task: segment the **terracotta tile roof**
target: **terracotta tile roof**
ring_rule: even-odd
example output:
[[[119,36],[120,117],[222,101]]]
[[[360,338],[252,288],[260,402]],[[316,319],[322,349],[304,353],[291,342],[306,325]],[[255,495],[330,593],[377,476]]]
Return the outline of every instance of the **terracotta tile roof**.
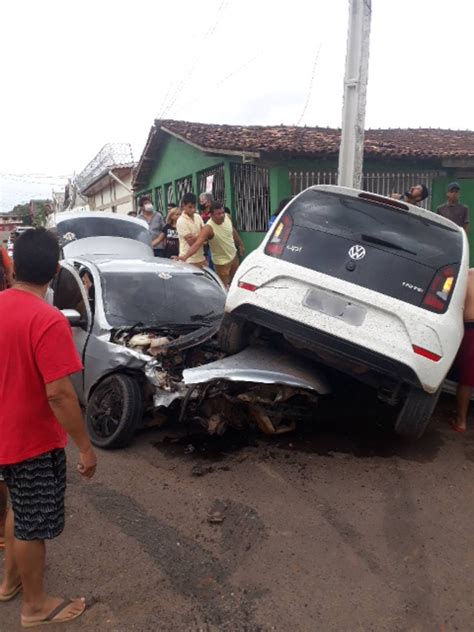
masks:
[[[320,158],[337,156],[340,140],[340,130],[331,128],[283,126],[250,126],[205,124],[171,120],[157,120],[152,128],[145,148],[136,171],[134,182],[138,184],[145,184],[150,171],[145,162],[153,159],[164,134],[171,134],[207,152],[229,154],[233,153],[255,155],[282,154],[288,157]],[[474,131],[420,128],[418,129],[368,129],[365,134],[364,151],[365,158],[384,159],[399,159],[428,160],[440,163],[443,158],[474,158]]]
[[[341,130],[329,128],[284,126],[248,126],[201,124],[182,121],[165,120],[155,122],[160,126],[199,146],[215,150],[232,150],[242,152],[288,152],[295,155],[318,156],[338,153]],[[453,156],[474,157],[474,132],[436,129],[423,129],[377,129],[367,130],[365,138],[365,155],[370,156],[404,156],[429,157]]]

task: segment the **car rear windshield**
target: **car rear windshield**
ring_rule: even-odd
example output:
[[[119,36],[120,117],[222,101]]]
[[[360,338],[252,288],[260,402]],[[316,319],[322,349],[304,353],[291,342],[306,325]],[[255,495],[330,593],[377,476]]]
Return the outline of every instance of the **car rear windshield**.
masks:
[[[72,241],[92,237],[104,236],[128,238],[142,242],[146,244],[150,244],[150,237],[147,227],[135,222],[112,218],[102,218],[78,217],[59,222],[56,229],[59,237],[64,242]]]
[[[140,324],[146,327],[187,326],[198,326],[212,325],[222,317],[226,295],[218,284],[200,272],[186,274],[182,273],[176,274],[160,272],[103,272],[102,279],[105,312],[107,320],[112,327],[126,327]]]
[[[400,255],[434,267],[439,267],[448,263],[460,262],[462,253],[462,241],[460,231],[405,210],[390,206],[386,206],[376,200],[372,202],[349,196],[309,189],[293,201],[287,211],[296,226],[324,232],[393,251]]]

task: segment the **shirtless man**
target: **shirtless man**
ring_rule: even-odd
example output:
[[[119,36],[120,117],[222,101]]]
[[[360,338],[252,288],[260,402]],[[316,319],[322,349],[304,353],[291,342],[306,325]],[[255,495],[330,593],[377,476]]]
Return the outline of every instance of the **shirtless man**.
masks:
[[[454,430],[461,433],[466,432],[468,410],[471,396],[474,388],[474,269],[469,270],[467,291],[464,308],[465,333],[454,365],[457,376],[458,385],[456,396],[456,418],[451,424]]]

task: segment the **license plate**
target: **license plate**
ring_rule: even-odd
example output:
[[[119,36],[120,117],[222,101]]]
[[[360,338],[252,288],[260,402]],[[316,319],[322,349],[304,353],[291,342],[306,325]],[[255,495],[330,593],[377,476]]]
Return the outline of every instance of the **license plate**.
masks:
[[[322,290],[313,289],[308,291],[303,301],[303,305],[313,310],[318,311],[329,316],[340,319],[352,325],[359,326],[363,324],[367,311],[365,308],[350,301],[347,298]]]

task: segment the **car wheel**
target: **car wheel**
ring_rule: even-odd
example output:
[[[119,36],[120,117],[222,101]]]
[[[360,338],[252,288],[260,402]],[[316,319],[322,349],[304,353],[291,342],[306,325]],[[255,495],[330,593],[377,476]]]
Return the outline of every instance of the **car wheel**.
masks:
[[[418,438],[422,436],[427,427],[438,401],[441,392],[441,388],[433,394],[429,394],[418,388],[412,387],[409,392],[395,423],[395,430],[398,434],[409,437]]]
[[[231,355],[242,351],[249,343],[249,335],[250,325],[244,320],[229,314],[225,314],[220,327],[218,335],[218,342],[221,349],[224,352]]]
[[[98,447],[108,449],[125,447],[130,444],[137,428],[143,418],[143,399],[141,389],[137,380],[127,374],[115,374],[105,378],[93,391],[87,404],[86,419],[88,428],[92,443]]]

